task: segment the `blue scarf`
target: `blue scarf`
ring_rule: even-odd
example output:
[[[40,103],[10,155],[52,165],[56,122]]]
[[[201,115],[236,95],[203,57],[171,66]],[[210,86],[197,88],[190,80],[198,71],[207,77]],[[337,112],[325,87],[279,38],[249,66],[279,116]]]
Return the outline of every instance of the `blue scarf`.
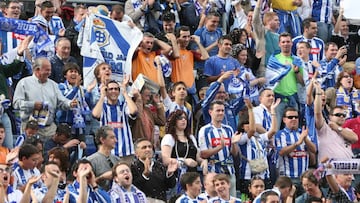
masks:
[[[23,35],[30,35],[34,36],[33,42],[36,44],[35,49],[35,55],[37,56],[47,45],[51,44],[51,40],[48,35],[40,26],[35,23],[27,22],[27,21],[8,18],[0,17],[0,30],[6,31],[8,32],[12,32]]]

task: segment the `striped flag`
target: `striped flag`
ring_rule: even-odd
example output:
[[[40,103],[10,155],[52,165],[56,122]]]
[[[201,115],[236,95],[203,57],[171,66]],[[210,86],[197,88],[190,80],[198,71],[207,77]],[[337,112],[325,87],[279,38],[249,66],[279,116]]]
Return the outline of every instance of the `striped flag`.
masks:
[[[84,85],[85,87],[93,81],[95,77],[93,73],[94,68],[99,64],[103,62],[110,64],[112,71],[112,77],[116,80],[121,81],[124,74],[131,75],[131,68],[132,56],[142,39],[142,33],[137,27],[131,28],[128,24],[128,22],[121,22],[113,20],[103,15],[91,14],[86,18],[84,27],[80,29],[78,43],[81,47],[81,54],[84,58],[83,68],[84,80]]]

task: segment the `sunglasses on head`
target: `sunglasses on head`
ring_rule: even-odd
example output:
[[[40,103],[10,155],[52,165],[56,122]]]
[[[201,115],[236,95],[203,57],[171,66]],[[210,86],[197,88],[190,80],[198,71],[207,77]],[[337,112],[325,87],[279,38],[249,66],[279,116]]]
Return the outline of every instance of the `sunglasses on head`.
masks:
[[[334,114],[331,115],[338,117],[342,117],[345,118],[347,116],[346,113],[336,113]]]

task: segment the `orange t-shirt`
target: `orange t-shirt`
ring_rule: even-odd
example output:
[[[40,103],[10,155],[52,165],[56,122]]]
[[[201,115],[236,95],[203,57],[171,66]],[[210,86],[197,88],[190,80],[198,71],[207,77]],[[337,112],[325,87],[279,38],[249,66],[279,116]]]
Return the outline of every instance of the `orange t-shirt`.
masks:
[[[192,86],[195,80],[193,71],[194,63],[194,57],[193,52],[184,49],[180,49],[179,52],[180,57],[175,59],[171,61],[172,63],[172,69],[171,80],[173,83],[177,82],[182,81],[185,83],[187,88],[193,87]]]
[[[1,146],[0,147],[0,163],[2,164],[6,164],[6,156],[8,155],[9,151],[9,149],[5,147]]]
[[[139,74],[141,73],[145,76],[149,78],[151,80],[157,83],[158,83],[157,75],[157,71],[154,64],[154,59],[156,55],[156,52],[150,52],[149,54],[145,54],[143,51],[139,50],[135,59],[133,59],[132,64],[132,80],[134,81]]]

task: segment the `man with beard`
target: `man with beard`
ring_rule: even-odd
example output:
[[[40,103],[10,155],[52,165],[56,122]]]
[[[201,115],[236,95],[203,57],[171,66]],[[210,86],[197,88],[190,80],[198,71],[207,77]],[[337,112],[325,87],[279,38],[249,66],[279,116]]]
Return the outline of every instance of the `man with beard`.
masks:
[[[126,163],[122,162],[119,162],[118,164],[114,166],[113,171],[113,177],[114,183],[112,186],[111,190],[109,192],[111,200],[111,202],[118,202],[139,203],[145,203],[147,202],[145,194],[132,184],[133,179],[130,167]]]
[[[176,178],[173,174],[177,169],[177,162],[172,162],[166,167],[159,161],[153,158],[154,153],[153,150],[153,146],[150,141],[145,138],[141,138],[136,141],[135,146],[135,153],[137,158],[131,167],[131,171],[133,176],[133,184],[146,194],[147,197],[153,198],[159,200],[166,201],[166,191],[170,188],[174,187],[176,182]]]
[[[73,166],[72,174],[75,178],[74,182],[68,186],[68,188],[70,195],[69,199],[69,203],[84,202],[90,203],[97,202],[110,202],[110,197],[105,191],[98,187],[91,163],[91,162],[85,159],[81,159]]]

